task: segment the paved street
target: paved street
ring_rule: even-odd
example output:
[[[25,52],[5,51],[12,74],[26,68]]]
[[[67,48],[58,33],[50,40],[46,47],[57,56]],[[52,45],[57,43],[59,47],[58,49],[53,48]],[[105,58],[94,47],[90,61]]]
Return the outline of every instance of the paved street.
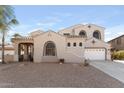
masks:
[[[97,88],[101,87],[105,88],[104,87],[110,88],[108,87],[124,87],[124,84],[101,71],[97,69],[92,66],[84,67],[83,65],[75,64],[60,64],[62,65],[55,63],[14,63],[10,64],[4,64],[6,65],[0,64],[0,87],[19,87],[24,88],[31,87],[74,87],[78,88],[87,87]]]

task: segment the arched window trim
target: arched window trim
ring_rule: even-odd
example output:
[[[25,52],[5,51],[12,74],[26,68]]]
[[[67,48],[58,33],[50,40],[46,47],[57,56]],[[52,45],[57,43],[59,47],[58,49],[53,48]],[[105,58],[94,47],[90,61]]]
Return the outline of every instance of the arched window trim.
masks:
[[[81,30],[79,33],[79,36],[86,37],[87,37],[86,31],[85,30]],[[82,33],[83,33],[83,34],[82,35]]]
[[[56,46],[54,42],[50,41],[47,41],[44,45],[44,49],[43,56],[57,56],[56,50]],[[48,46],[48,44],[54,44],[52,45],[53,47]],[[50,51],[51,51],[51,52],[50,53]]]
[[[101,39],[101,32],[98,30],[96,30],[93,32],[93,37],[97,39]],[[98,36],[99,37],[95,36],[94,35],[97,31],[98,35]]]
[[[76,42],[75,43],[74,41],[73,46],[76,47]]]

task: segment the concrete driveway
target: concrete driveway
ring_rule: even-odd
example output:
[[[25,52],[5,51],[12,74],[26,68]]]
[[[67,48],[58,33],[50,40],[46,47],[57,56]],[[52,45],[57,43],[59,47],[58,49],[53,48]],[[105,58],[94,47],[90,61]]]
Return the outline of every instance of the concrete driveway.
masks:
[[[90,64],[100,70],[113,77],[114,78],[115,78],[124,83],[124,64],[123,63],[108,61],[99,61],[97,62],[90,62]]]
[[[13,88],[11,87],[17,88],[19,87],[24,88],[31,87],[29,88],[40,87],[50,87],[55,88],[59,87],[64,88],[62,87],[68,88],[72,87],[81,88],[86,88],[84,87],[93,88],[122,88],[124,87],[124,83],[121,82],[114,78],[113,78],[102,71],[99,70],[90,65],[91,66],[85,67],[81,64],[60,64],[62,65],[55,63],[35,63],[21,62],[19,63],[5,64],[1,64],[0,67],[0,87],[4,87],[3,88],[7,87]]]

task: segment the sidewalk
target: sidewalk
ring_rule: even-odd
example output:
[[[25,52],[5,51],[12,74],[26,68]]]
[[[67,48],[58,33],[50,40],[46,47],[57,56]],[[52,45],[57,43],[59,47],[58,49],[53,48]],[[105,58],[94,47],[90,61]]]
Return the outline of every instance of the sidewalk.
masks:
[[[105,62],[106,61],[102,62],[91,62],[90,64],[100,70],[115,78],[124,83],[124,64],[119,62],[120,63],[114,62],[109,62],[111,61],[107,62],[109,61]]]
[[[124,60],[112,60],[115,62],[123,63],[124,65]]]

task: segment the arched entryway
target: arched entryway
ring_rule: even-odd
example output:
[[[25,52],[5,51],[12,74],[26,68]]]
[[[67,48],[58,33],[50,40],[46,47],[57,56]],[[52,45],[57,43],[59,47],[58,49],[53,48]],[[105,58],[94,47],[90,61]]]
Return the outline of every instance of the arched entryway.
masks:
[[[42,60],[44,62],[57,62],[58,60],[57,55],[57,51],[55,43],[52,41],[47,41],[44,45],[43,51],[43,55]]]
[[[20,62],[25,61],[33,61],[33,51],[34,51],[33,47],[33,43],[21,43],[18,45],[18,49],[19,59]]]

